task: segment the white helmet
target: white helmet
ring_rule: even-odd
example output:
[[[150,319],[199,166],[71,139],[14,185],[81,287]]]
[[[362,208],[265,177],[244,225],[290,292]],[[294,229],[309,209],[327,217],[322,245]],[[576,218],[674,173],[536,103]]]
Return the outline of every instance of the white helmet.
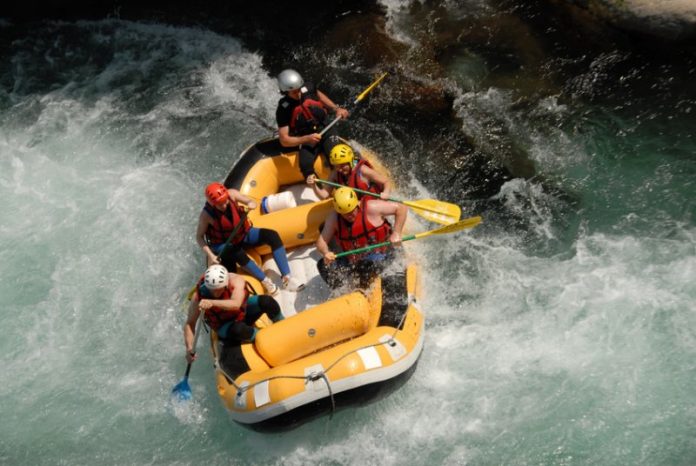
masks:
[[[281,72],[277,77],[278,83],[279,88],[281,92],[285,92],[298,89],[302,87],[304,83],[303,79],[300,74],[296,71],[292,69],[286,69]]]
[[[220,265],[212,265],[206,270],[204,282],[207,289],[211,290],[215,290],[223,288],[228,285],[228,271],[224,266]]]

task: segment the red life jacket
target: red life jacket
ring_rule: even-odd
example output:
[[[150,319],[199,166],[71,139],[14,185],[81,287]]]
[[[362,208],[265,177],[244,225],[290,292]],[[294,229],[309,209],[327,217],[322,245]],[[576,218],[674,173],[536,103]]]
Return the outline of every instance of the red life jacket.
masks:
[[[215,245],[225,243],[235,227],[241,220],[240,207],[234,200],[230,199],[230,202],[223,213],[207,202],[203,208],[213,219],[213,224],[208,227],[206,234],[209,240],[210,244]],[[251,227],[251,222],[246,218],[244,223],[238,230],[230,244],[237,244],[241,243]]]
[[[209,310],[205,311],[204,318],[205,322],[214,330],[218,330],[224,324],[231,321],[241,321],[244,319],[249,293],[245,286],[245,295],[242,304],[239,309],[230,311],[221,309],[215,306],[211,307]],[[204,282],[205,276],[203,275],[200,279],[197,286],[196,294],[193,298],[199,300],[204,299],[225,300],[230,299],[235,288],[228,284],[219,297],[213,297],[212,293],[205,287]]]
[[[324,105],[314,93],[308,91],[301,94],[300,98],[300,102],[292,111],[289,127],[289,134],[293,136],[300,136],[314,133],[319,131],[324,127],[328,114]]]
[[[367,218],[366,207],[371,198],[365,197],[361,201],[358,215],[353,223],[349,223],[340,215],[338,215],[338,222],[335,237],[343,251],[347,251],[387,241],[392,233],[392,226],[386,219],[381,225],[376,227],[371,224]],[[362,254],[354,254],[347,256],[349,261],[354,262],[366,254],[383,253],[387,252],[387,247],[385,246]]]
[[[349,175],[345,177],[341,172],[336,172],[336,179],[337,183],[365,191],[368,191],[379,195],[384,189],[378,185],[370,183],[360,176],[360,169],[364,166],[371,168],[373,168],[369,161],[361,158],[356,165],[352,169]],[[363,195],[356,193],[360,199]]]

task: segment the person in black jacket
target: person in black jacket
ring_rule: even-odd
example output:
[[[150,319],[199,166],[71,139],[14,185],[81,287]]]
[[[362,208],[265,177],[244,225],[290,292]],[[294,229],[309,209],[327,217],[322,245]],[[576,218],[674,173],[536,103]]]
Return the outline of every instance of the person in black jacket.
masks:
[[[279,139],[282,146],[287,147],[300,146],[299,155],[300,168],[305,181],[311,175],[316,175],[314,171],[314,162],[321,151],[328,156],[332,147],[338,142],[332,128],[323,135],[318,134],[329,122],[329,111],[333,111],[339,118],[346,118],[350,115],[347,110],[334,103],[330,98],[311,83],[305,83],[298,71],[287,69],[278,74],[278,86],[283,96],[279,101],[276,112],[276,119],[279,130]]]

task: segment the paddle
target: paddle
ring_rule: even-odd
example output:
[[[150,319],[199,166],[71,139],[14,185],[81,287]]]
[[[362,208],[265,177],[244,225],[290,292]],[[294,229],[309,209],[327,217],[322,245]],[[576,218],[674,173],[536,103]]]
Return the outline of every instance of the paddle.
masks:
[[[193,361],[188,363],[183,379],[172,388],[172,395],[179,401],[189,401],[192,397],[192,393],[188,381],[189,375]],[[204,312],[199,310],[200,314],[196,322],[193,345],[192,354],[195,357],[197,342],[202,324],[201,322]]]
[[[355,106],[356,105],[365,98],[365,96],[375,88],[389,73],[385,72],[379,77],[362,92],[356,98],[352,103],[351,106]],[[334,120],[329,123],[318,135],[322,136],[333,126],[338,122],[341,118],[337,116]]]
[[[226,250],[231,241],[236,235],[240,228],[245,222],[249,211],[245,208],[244,212],[243,212],[237,225],[236,224],[231,233],[226,240],[219,254],[216,256],[219,261]]]
[[[463,219],[457,222],[437,229],[419,233],[414,235],[409,235],[402,238],[402,242],[423,238],[429,236],[456,232],[465,229],[472,228],[478,225],[483,219],[479,216]],[[389,241],[384,242],[335,254],[336,258],[344,257],[344,256],[366,252],[378,248],[386,246],[391,246],[393,243]]]
[[[244,210],[237,225],[236,224],[231,233],[226,240],[220,252],[216,257],[219,261],[222,256],[229,245],[231,241],[236,235],[239,229],[245,222],[249,211],[248,210]],[[196,282],[186,295],[189,302],[191,300],[196,289],[197,284]]]
[[[450,225],[460,220],[461,210],[458,205],[433,199],[428,199],[411,201],[395,199],[390,197],[388,200],[406,205],[414,209],[417,214],[430,221],[444,225]],[[380,195],[372,192],[362,190],[355,188],[351,188],[355,191],[362,194],[380,198]],[[344,185],[321,179],[315,181],[335,187],[344,187]]]

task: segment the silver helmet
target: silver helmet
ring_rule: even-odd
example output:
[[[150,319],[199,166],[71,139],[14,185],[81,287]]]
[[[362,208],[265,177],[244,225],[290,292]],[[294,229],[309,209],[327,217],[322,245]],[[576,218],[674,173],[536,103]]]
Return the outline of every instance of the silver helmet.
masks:
[[[302,87],[304,83],[303,79],[300,74],[296,71],[292,69],[286,69],[281,72],[277,77],[278,83],[279,88],[281,92],[285,92],[298,89]]]

